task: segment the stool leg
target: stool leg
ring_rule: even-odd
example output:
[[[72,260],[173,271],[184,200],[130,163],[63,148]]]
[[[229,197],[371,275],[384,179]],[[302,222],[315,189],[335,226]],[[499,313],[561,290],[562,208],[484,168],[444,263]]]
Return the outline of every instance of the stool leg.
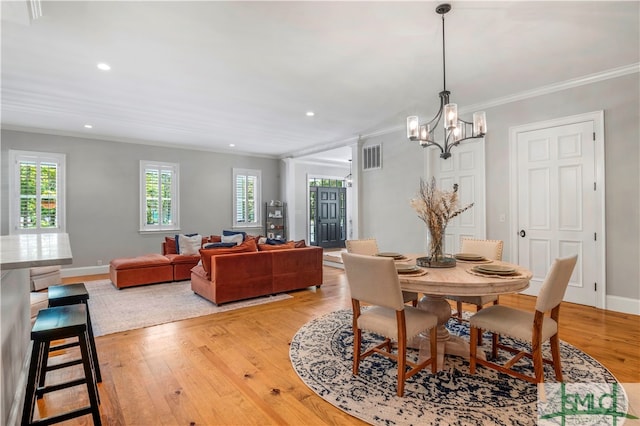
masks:
[[[82,353],[83,364],[89,398],[93,420],[95,426],[101,426],[101,420],[98,402],[98,393],[95,378],[91,366],[92,360],[89,353],[90,349],[88,341],[88,334],[85,332],[79,336],[81,353]]]
[[[27,425],[31,424],[31,420],[34,412],[36,396],[36,384],[39,379],[38,375],[39,365],[43,348],[42,347],[42,343],[38,341],[34,341],[31,356],[27,381],[25,399],[23,408],[21,425]]]
[[[92,328],[91,320],[88,303],[85,301],[86,308],[87,312],[87,326],[90,348],[91,346],[91,351],[94,367],[96,374],[96,381],[101,384],[102,380],[101,373],[98,359],[96,346]]]
[[[38,370],[37,375],[38,379],[37,386],[36,391],[38,394],[38,399],[42,399],[42,394],[38,393],[37,389],[44,387],[46,378],[46,374],[48,363],[48,356],[50,349],[50,341],[48,340],[41,343],[42,352],[40,355],[38,363]]]

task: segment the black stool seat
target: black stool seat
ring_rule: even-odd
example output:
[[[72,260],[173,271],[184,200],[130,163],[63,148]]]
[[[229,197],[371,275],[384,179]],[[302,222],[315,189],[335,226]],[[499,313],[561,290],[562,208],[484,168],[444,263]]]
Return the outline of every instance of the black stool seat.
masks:
[[[29,368],[25,398],[22,416],[22,425],[48,425],[68,420],[80,416],[91,414],[95,425],[101,425],[97,385],[89,341],[87,319],[87,308],[85,304],[75,304],[73,305],[47,308],[39,311],[31,332],[31,337],[33,344]],[[44,394],[83,384],[86,385],[90,405],[76,410],[34,421],[32,420],[36,400]],[[80,350],[81,358],[48,367],[50,343],[55,340],[77,338]],[[48,371],[69,367],[79,364],[83,365],[84,377],[66,382],[45,386],[45,379]]]
[[[83,305],[78,308],[66,307],[59,307],[55,309],[48,308],[40,310],[32,328],[31,337],[32,340],[54,340],[75,337],[86,331],[87,323],[86,309]]]
[[[48,291],[49,307],[54,307],[78,304],[85,304],[87,312],[87,322],[89,341],[91,346],[93,359],[96,375],[96,379],[98,383],[102,382],[100,367],[91,322],[91,318],[88,304],[89,294],[84,283],[76,283],[72,284],[49,286]],[[78,345],[76,341],[75,343],[61,345],[50,348],[50,352]]]
[[[84,283],[76,283],[73,284],[49,286],[48,291],[49,305],[50,307],[67,305],[81,303],[85,303],[89,299],[89,295]]]

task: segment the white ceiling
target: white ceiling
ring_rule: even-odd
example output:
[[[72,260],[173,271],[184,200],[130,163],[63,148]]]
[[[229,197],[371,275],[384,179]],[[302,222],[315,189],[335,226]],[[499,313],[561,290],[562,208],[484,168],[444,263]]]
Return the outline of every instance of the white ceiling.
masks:
[[[282,157],[309,154],[324,148],[336,148],[353,142],[360,136],[403,125],[406,116],[417,113],[430,116],[435,114],[442,85],[441,21],[434,8],[441,2],[184,2],[42,1],[42,18],[29,19],[27,1],[2,2],[2,127],[7,128],[199,149]],[[452,101],[463,107],[640,62],[640,3],[636,1],[610,2],[489,2],[452,2],[452,11],[446,15],[447,81]],[[98,61],[112,65],[107,73],[96,69]],[[309,110],[316,112],[314,118],[304,115]]]

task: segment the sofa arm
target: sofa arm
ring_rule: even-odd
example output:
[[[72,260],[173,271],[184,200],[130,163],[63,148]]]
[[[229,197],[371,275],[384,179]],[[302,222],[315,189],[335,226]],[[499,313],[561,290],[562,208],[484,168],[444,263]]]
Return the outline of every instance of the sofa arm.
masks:
[[[309,246],[310,247],[281,250],[276,250],[268,252],[272,255],[273,273],[273,289],[275,293],[283,292],[305,288],[311,286],[321,287],[323,280],[323,249],[319,247]]]

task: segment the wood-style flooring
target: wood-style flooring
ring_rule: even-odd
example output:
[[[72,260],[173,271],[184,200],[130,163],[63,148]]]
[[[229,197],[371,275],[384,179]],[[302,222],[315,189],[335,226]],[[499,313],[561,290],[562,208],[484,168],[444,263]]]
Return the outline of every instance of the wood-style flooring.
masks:
[[[321,288],[292,292],[293,299],[100,337],[96,339],[103,380],[99,386],[102,420],[104,425],[286,425],[321,425],[364,424],[324,401],[303,384],[291,367],[288,353],[291,338],[301,326],[312,319],[337,309],[350,308],[349,292],[342,269],[324,267],[324,284]],[[622,382],[640,383],[640,317],[566,303],[562,306],[560,318],[560,338],[583,350],[601,362]],[[80,386],[44,396],[37,409],[45,416],[86,404],[85,387]],[[535,298],[523,295],[501,296],[501,304],[532,310]],[[72,368],[49,373],[52,382],[67,379],[75,374]],[[90,415],[65,422],[69,425],[92,424]],[[68,282],[109,278],[103,275],[64,280]],[[58,357],[62,360],[72,354],[63,354]]]

